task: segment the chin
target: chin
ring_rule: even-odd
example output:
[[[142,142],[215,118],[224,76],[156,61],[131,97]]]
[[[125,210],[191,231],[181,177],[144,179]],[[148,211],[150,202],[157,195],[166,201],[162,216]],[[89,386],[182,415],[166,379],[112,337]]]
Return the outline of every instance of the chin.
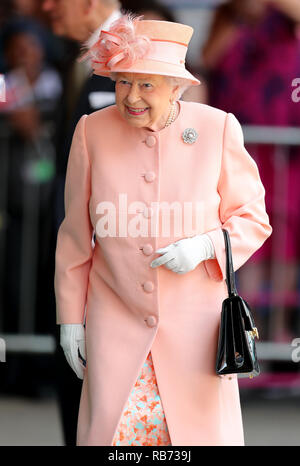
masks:
[[[146,126],[146,123],[142,121],[138,121],[130,119],[131,118],[126,118],[126,120],[131,126],[139,128],[142,127]]]
[[[59,36],[61,36],[68,37],[66,32],[64,28],[61,24],[57,22],[54,22],[51,24],[53,33]]]
[[[143,119],[136,117],[130,117],[127,113],[123,114],[123,115],[125,119],[131,126],[138,127],[142,127],[147,125],[148,121],[146,121]]]

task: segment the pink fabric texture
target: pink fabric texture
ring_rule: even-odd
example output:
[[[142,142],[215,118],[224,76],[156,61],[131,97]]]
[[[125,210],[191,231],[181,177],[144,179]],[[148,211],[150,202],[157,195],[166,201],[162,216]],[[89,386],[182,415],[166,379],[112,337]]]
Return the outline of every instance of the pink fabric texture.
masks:
[[[86,312],[86,350],[87,364],[84,376],[78,418],[77,445],[110,446],[127,402],[149,352],[152,357],[155,374],[172,446],[244,445],[244,438],[237,377],[225,381],[215,374],[215,361],[222,303],[227,295],[225,265],[225,247],[221,227],[228,229],[231,240],[234,269],[241,267],[272,233],[264,200],[265,191],[260,179],[257,165],[244,147],[241,127],[234,115],[203,104],[180,101],[180,114],[171,125],[159,131],[130,127],[114,105],[82,117],[75,130],[67,168],[65,199],[66,215],[57,236],[55,282],[57,323],[82,323]],[[217,258],[204,261],[188,274],[177,274],[162,266],[153,269],[150,264],[158,256],[156,251],[180,239],[202,233],[210,234]],[[183,211],[188,201],[194,222],[185,222],[183,214],[180,232],[174,227],[176,211],[169,209],[170,229],[165,232],[162,215],[164,205],[171,206],[175,200]],[[185,144],[183,136],[186,128],[194,128],[198,135],[193,144]],[[134,221],[142,229],[141,234],[133,235],[128,233]],[[152,205],[162,207],[154,218],[147,208]],[[203,213],[202,221],[196,226],[199,202]],[[109,222],[116,234],[105,234]],[[113,215],[107,216],[107,204],[113,206]],[[151,182],[146,180],[145,173],[155,173]],[[127,233],[121,220],[125,214]],[[95,244],[91,242],[96,231]]]
[[[151,48],[151,40],[146,36],[135,34],[134,22],[129,21],[124,15],[112,24],[110,31],[102,30],[99,39],[81,59],[91,55],[93,65],[98,64],[103,64],[103,68],[107,66],[111,67],[122,60],[122,65],[130,67],[136,60],[141,59],[148,53]]]
[[[98,41],[83,54],[79,61],[90,57],[94,73],[101,76],[109,76],[111,72],[126,72],[156,74],[176,77],[188,80],[191,85],[199,85],[200,81],[185,68],[185,60],[189,42],[193,33],[193,28],[187,25],[173,22],[153,20],[141,20],[142,17],[135,17],[130,14],[123,16],[114,22],[108,30],[102,30]]]

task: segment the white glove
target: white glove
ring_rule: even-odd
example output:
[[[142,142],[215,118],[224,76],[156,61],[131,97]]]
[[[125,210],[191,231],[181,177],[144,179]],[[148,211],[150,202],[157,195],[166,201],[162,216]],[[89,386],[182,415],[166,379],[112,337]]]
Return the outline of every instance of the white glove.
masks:
[[[83,324],[60,324],[60,344],[62,347],[66,358],[69,364],[76,374],[78,378],[83,379],[84,373],[84,365],[81,361],[79,357],[78,350],[84,360],[86,360],[85,337],[85,330]]]
[[[182,239],[163,248],[156,250],[157,253],[164,253],[164,254],[150,263],[152,268],[163,265],[170,270],[177,273],[182,274],[186,273],[196,268],[196,267],[201,261],[215,258],[215,253],[214,246],[210,238],[207,234],[195,235],[197,236]]]

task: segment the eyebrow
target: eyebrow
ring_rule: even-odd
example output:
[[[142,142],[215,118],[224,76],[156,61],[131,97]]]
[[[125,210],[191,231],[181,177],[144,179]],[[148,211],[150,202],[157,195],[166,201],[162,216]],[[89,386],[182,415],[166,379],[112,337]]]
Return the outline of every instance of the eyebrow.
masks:
[[[154,82],[153,79],[149,78],[142,78],[138,81],[143,82],[152,82],[152,83]],[[129,78],[127,78],[123,75],[120,74],[119,77],[119,79],[123,79],[129,81]]]

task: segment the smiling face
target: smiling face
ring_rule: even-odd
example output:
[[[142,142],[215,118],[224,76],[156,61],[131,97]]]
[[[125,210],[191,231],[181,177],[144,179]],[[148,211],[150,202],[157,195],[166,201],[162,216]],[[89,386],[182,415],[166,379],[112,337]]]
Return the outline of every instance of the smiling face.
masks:
[[[129,124],[137,128],[146,127],[155,131],[163,128],[169,115],[171,106],[171,100],[176,100],[176,94],[179,86],[172,86],[164,76],[147,74],[131,73],[117,73],[115,90],[116,94],[116,104],[119,111]]]

